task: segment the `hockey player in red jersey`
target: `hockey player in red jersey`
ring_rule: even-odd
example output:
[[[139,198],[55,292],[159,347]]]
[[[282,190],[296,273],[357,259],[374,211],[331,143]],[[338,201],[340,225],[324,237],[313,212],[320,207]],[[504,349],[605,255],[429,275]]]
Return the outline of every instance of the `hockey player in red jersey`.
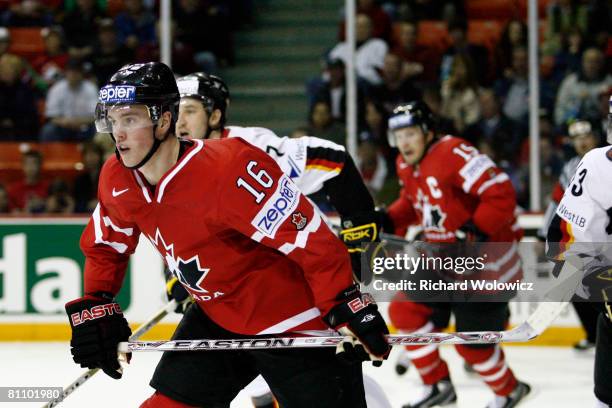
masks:
[[[158,250],[172,272],[195,300],[197,307],[189,307],[173,337],[178,339],[225,338],[283,333],[287,331],[336,329],[348,337],[337,350],[342,359],[327,349],[291,351],[222,351],[208,354],[206,363],[192,364],[193,352],[164,353],[150,384],[157,390],[141,407],[227,406],[237,393],[260,372],[264,376],[282,406],[309,407],[365,406],[360,360],[382,360],[389,352],[386,326],[374,303],[362,302],[360,292],[353,284],[350,262],[343,245],[321,220],[320,216],[269,156],[239,139],[216,141],[182,141],[173,135],[180,96],[171,70],[160,62],[124,66],[101,90],[96,115],[97,130],[112,134],[118,153],[105,163],[100,176],[98,204],[80,240],[85,257],[84,296],[68,303],[66,309],[72,329],[71,350],[75,362],[86,368],[99,367],[112,378],[122,377],[117,357],[117,343],[127,340],[130,330],[114,298],[121,287],[129,257],[135,249],[140,234],[144,234]],[[199,378],[198,387],[185,386],[193,376]]]
[[[439,137],[435,131],[435,120],[429,108],[422,101],[398,105],[389,119],[390,143],[398,148],[397,171],[402,185],[400,196],[387,210],[396,231],[405,230],[408,225],[420,224],[426,241],[434,243],[450,243],[462,241],[507,242],[502,253],[497,253],[487,259],[485,271],[494,273],[501,280],[511,280],[522,277],[521,266],[516,244],[520,236],[515,217],[515,193],[508,177],[492,161],[463,139],[450,136]],[[424,332],[439,331],[446,327],[450,313],[454,313],[457,331],[504,330],[509,314],[507,303],[494,302],[472,303],[416,303],[400,296],[391,303],[389,312],[392,323],[399,329],[406,332]],[[497,345],[457,345],[456,350],[468,362],[496,395],[487,408],[508,408],[516,406],[530,391],[529,386],[517,380],[505,360],[503,350]],[[425,386],[422,399],[404,408],[423,408],[448,405],[457,400],[447,365],[440,357],[436,344],[421,346],[407,346],[407,354],[418,371]]]
[[[342,146],[323,139],[307,136],[299,138],[280,137],[268,129],[257,127],[226,126],[227,111],[230,101],[229,88],[220,77],[202,72],[198,72],[176,79],[181,97],[177,130],[180,136],[185,138],[202,139],[241,138],[269,155],[305,195],[322,191],[337,211],[345,227],[340,234],[348,248],[351,258],[355,280],[359,282],[369,281],[369,270],[362,273],[361,256],[362,244],[373,241],[378,241],[381,217],[375,210],[374,201],[364,183],[360,174],[351,157]],[[381,387],[376,387],[372,378],[364,376],[364,381],[368,406],[372,408],[389,406],[385,396],[377,391]],[[255,384],[249,384],[248,390],[255,390],[252,400],[255,407],[272,407],[273,395],[264,396],[266,385],[259,377]],[[187,298],[187,294],[175,278],[170,278],[167,283],[168,296],[179,300]],[[365,230],[367,234],[348,234],[343,232]]]

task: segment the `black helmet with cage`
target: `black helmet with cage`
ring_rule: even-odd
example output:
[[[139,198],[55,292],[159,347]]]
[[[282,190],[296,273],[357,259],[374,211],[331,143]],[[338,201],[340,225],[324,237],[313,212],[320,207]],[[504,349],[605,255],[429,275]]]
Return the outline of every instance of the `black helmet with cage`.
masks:
[[[177,83],[181,98],[192,98],[201,101],[209,117],[215,109],[221,111],[221,116],[218,129],[208,129],[208,133],[205,138],[207,138],[212,130],[222,130],[226,121],[226,112],[230,96],[229,89],[223,80],[218,76],[201,72],[197,72],[178,78]]]
[[[388,120],[388,132],[389,146],[396,147],[395,137],[393,132],[398,129],[415,126],[420,127],[425,135],[431,130],[435,134],[435,119],[433,114],[427,105],[421,101],[413,101],[397,105],[394,109]]]
[[[154,142],[150,150],[138,164],[128,167],[133,169],[143,166],[153,155],[169,134],[173,134],[176,121],[178,117],[178,108],[180,97],[175,78],[170,68],[161,62],[151,62],[125,65],[112,76],[107,84],[99,90],[99,99],[95,115],[95,123],[97,131],[103,133],[109,133],[114,141],[113,124],[109,117],[109,113],[113,108],[118,109],[135,105],[143,105],[147,110],[150,120],[149,126],[151,126],[154,134],[159,120],[165,112],[171,112],[171,122],[170,129],[162,139],[154,138]],[[120,152],[116,151],[118,158]]]

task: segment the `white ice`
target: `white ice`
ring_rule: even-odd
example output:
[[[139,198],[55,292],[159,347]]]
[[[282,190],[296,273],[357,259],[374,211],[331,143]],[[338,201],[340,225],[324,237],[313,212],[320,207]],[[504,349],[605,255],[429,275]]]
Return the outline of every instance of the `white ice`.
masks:
[[[533,396],[519,407],[524,408],[591,408],[596,403],[592,393],[593,383],[593,354],[579,355],[569,348],[543,347],[506,347],[507,358],[518,378],[531,384]],[[0,343],[0,386],[58,386],[65,387],[84,371],[72,362],[67,343],[44,343]],[[148,383],[161,353],[140,353],[134,355],[121,380],[113,380],[100,372],[67,398],[60,406],[64,408],[109,408],[135,408],[153,392]],[[419,394],[420,383],[413,367],[402,378],[396,375],[394,369],[396,354],[392,354],[389,361],[380,368],[374,368],[366,362],[366,372],[384,388],[393,407],[400,407]],[[441,353],[449,365],[458,396],[457,408],[484,408],[493,394],[476,378],[464,373],[461,360],[452,346],[444,346]],[[251,408],[248,397],[241,392],[232,403],[231,408]],[[43,403],[0,403],[0,407],[26,408],[41,407]]]

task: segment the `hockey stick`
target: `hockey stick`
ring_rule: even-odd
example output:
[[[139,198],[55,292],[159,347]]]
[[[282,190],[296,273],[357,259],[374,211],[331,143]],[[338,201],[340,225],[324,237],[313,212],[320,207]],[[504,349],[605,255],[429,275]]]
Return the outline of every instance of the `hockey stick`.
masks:
[[[177,303],[174,299],[169,302],[152,316],[144,323],[135,330],[130,337],[129,341],[135,341],[137,340],[148,331],[168,314],[172,312],[177,307]],[[52,400],[43,406],[43,408],[51,408],[56,406],[64,400],[67,396],[71,394],[79,387],[96,374],[101,369],[95,368],[86,371],[73,382],[63,390],[60,396]]]
[[[399,346],[419,344],[486,344],[495,343],[526,342],[539,336],[563,311],[574,293],[579,282],[576,277],[580,278],[579,269],[566,260],[558,278],[557,283],[548,293],[549,299],[556,290],[555,298],[561,300],[541,302],[533,313],[520,325],[510,330],[504,331],[490,331],[468,332],[388,335],[387,340],[391,346]],[[334,347],[344,340],[344,336],[317,336],[309,337],[301,336],[299,337],[270,337],[235,339],[208,339],[141,342],[123,342],[119,344],[118,350],[122,353],[144,351],[185,351],[208,350],[243,350],[301,348]]]
[[[344,336],[321,336],[303,337],[270,337],[235,339],[206,339],[139,342],[124,342],[119,344],[119,351],[124,353],[142,351],[182,351],[239,349],[244,350],[302,348],[334,347],[343,341]],[[523,342],[528,341],[536,337],[557,317],[559,308],[556,302],[542,304],[528,320],[517,327],[507,331],[490,331],[470,332],[388,335],[387,340],[391,346],[401,346],[419,344],[479,344],[509,342]]]

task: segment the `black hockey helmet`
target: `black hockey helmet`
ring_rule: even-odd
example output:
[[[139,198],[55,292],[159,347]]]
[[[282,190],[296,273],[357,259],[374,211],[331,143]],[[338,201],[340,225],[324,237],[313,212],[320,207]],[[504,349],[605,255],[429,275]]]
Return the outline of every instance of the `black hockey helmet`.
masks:
[[[209,115],[216,109],[220,110],[221,114],[221,120],[220,124],[221,128],[224,126],[226,118],[226,111],[230,96],[228,87],[220,77],[202,72],[196,72],[182,77],[177,80],[177,84],[179,89],[181,98],[188,97],[200,100],[207,111]]]
[[[99,99],[95,115],[95,124],[98,132],[110,133],[114,140],[112,125],[108,117],[110,108],[128,107],[132,105],[144,105],[147,109],[151,121],[148,125],[152,127],[154,133],[158,121],[164,112],[169,111],[172,117],[171,127],[169,133],[173,133],[175,124],[178,117],[178,106],[180,99],[178,88],[173,73],[168,66],[160,62],[151,62],[147,63],[133,64],[126,65],[114,74],[106,85],[99,90]],[[162,141],[154,137],[154,143],[151,149],[141,162],[130,168],[138,168],[145,164],[155,152],[168,135],[167,133]]]
[[[393,110],[388,120],[388,133],[389,143],[392,147],[396,147],[395,139],[393,132],[398,129],[406,127],[419,126],[425,135],[430,131],[435,132],[435,119],[433,114],[427,105],[421,101],[412,101],[397,105]]]

